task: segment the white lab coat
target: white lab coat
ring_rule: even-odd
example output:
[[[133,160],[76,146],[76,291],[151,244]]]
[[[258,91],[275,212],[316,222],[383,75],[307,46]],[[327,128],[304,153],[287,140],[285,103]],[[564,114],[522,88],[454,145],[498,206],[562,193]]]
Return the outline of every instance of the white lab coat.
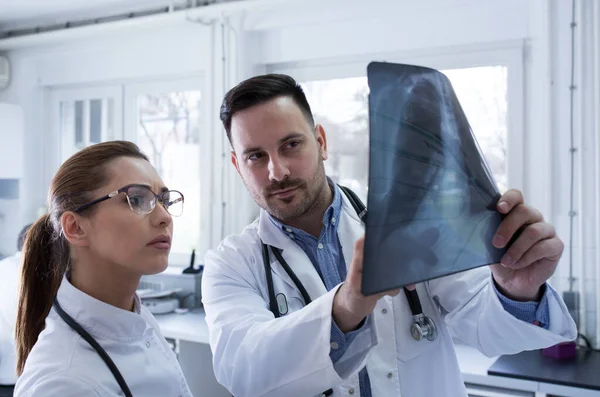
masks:
[[[236,397],[310,397],[333,387],[334,396],[360,395],[358,372],[366,364],[370,379],[373,397],[434,397],[441,396],[458,397],[466,395],[450,332],[489,356],[514,353],[548,346],[576,338],[576,328],[562,300],[554,290],[550,289],[550,330],[544,329],[517,319],[504,310],[493,288],[489,267],[484,267],[416,285],[424,312],[437,323],[439,334],[435,341],[414,341],[409,332],[412,316],[404,294],[380,299],[368,322],[335,366],[329,357],[333,299],[338,287],[327,292],[314,266],[299,246],[271,222],[263,211],[259,218],[240,235],[227,237],[216,250],[208,251],[202,283],[203,299],[208,324],[216,378]],[[259,237],[267,244],[283,249],[283,255],[314,301],[304,308],[301,295],[290,278],[278,264],[272,266],[275,292],[286,294],[290,313],[276,320],[268,307],[268,294]],[[354,243],[364,232],[363,226],[345,195],[338,232],[347,266],[351,261]]]
[[[136,312],[125,311],[95,299],[72,286],[64,277],[56,297],[63,310],[77,321],[104,349],[120,371],[134,396],[165,397],[192,397],[175,355],[160,332],[159,327],[152,315],[140,303],[136,296]],[[73,397],[90,396],[115,397],[123,395],[118,383],[103,360],[89,344],[66,324],[53,308],[46,319],[46,327],[40,335],[27,360],[24,370],[16,385],[15,397],[33,397],[50,396]]]
[[[20,270],[21,252],[17,253],[0,261],[0,385],[14,385],[17,379],[16,370],[16,358],[14,334],[17,313]]]

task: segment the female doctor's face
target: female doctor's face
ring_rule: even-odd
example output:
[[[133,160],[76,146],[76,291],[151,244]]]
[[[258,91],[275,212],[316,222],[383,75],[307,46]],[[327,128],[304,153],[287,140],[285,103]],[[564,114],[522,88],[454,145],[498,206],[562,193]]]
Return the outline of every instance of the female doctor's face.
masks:
[[[324,189],[328,188],[323,161],[327,159],[326,137],[323,128],[319,125],[313,130],[299,106],[289,97],[279,97],[264,103],[254,106],[234,114],[231,123],[231,140],[233,148],[231,159],[252,197],[259,206],[276,218],[284,222],[297,219],[319,207],[324,196]]]
[[[117,269],[136,275],[154,274],[165,270],[168,265],[168,259],[173,231],[172,217],[163,205],[157,202],[150,214],[140,214],[133,211],[124,192],[94,205],[89,217],[79,217],[83,240],[76,244],[76,262],[89,263],[97,267],[107,267],[109,271]],[[152,165],[143,159],[122,157],[109,162],[106,166],[109,183],[91,194],[91,198],[99,198],[129,185],[144,185],[157,195],[166,189],[161,179]],[[144,187],[136,188],[127,192],[134,206],[143,201]]]

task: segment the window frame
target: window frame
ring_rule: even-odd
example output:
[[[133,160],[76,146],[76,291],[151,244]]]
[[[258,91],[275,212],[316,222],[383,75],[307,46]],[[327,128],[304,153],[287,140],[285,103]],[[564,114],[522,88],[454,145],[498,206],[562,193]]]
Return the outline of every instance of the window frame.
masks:
[[[450,48],[440,48],[431,50],[400,53],[382,54],[294,62],[266,65],[267,73],[282,73],[290,75],[298,82],[366,76],[366,69],[369,62],[373,60],[420,65],[431,67],[439,70],[458,69],[474,67],[495,66],[507,66],[507,183],[508,187],[523,191],[525,178],[524,166],[525,122],[524,115],[525,93],[524,58],[525,46],[522,41],[490,44],[483,46],[473,46]]]
[[[88,104],[90,100],[111,98],[114,102],[114,130],[112,139],[123,139],[123,89],[121,85],[106,85],[96,86],[93,85],[89,86],[60,86],[48,87],[47,92],[50,104],[50,117],[54,139],[49,142],[54,142],[56,158],[52,159],[52,163],[56,164],[56,168],[69,157],[78,150],[76,146],[75,138],[66,136],[61,130],[62,125],[61,121],[61,103],[65,102],[84,101]],[[84,132],[86,131],[89,126],[89,105],[85,105],[84,108]],[[87,138],[84,133],[84,141],[87,141]]]

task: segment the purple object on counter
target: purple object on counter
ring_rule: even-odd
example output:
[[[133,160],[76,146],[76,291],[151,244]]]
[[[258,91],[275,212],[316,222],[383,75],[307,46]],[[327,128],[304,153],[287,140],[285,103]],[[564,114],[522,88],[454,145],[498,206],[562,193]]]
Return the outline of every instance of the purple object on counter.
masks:
[[[575,358],[577,355],[577,347],[575,342],[565,342],[543,349],[543,356],[549,357],[560,360],[571,359]]]

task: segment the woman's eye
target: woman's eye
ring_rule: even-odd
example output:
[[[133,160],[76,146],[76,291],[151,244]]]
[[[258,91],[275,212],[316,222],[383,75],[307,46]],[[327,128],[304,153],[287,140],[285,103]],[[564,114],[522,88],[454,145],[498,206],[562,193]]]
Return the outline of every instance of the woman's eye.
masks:
[[[143,197],[139,196],[131,196],[130,195],[129,200],[132,205],[141,205],[143,202]]]

